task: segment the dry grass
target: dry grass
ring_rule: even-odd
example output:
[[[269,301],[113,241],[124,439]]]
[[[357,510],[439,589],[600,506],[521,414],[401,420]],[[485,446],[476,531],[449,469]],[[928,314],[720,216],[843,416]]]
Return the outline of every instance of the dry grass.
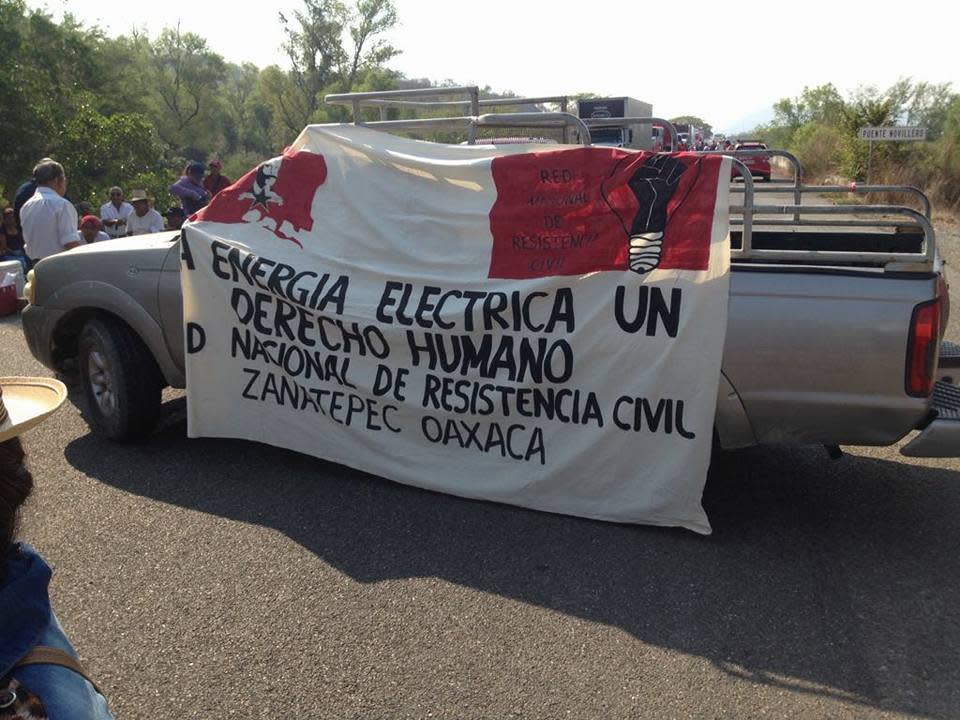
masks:
[[[907,168],[898,171],[877,173],[877,177],[872,178],[871,184],[880,185],[905,185],[919,188],[930,199],[932,208],[932,218],[937,224],[960,225],[960,203],[950,203],[945,197],[944,189],[945,181],[935,181],[928,183],[920,182],[916,172]],[[884,204],[904,206],[922,210],[919,204],[912,196],[899,192],[882,192],[876,193],[840,195],[829,195],[831,201],[838,205],[861,205]],[[805,177],[805,183],[813,185],[847,185],[851,180],[833,175],[826,175],[821,177]]]

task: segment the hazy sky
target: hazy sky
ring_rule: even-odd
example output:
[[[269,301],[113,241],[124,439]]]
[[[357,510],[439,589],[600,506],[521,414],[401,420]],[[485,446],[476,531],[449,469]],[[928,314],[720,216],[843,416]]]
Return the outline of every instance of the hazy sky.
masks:
[[[566,3],[493,0],[472,3],[395,0],[401,24],[390,39],[404,51],[391,65],[409,76],[447,79],[530,95],[556,95],[588,91],[608,95],[627,95],[652,103],[655,116],[699,115],[719,130],[738,130],[764,119],[777,99],[798,94],[804,87],[832,82],[844,93],[867,83],[884,89],[901,77],[952,84],[960,93],[960,59],[957,52],[960,5],[928,1],[855,3],[838,1],[705,3],[692,0],[677,3],[623,2]],[[89,25],[96,24],[113,36],[143,26],[152,34],[179,21],[181,28],[204,36],[212,49],[231,61],[287,65],[280,47],[284,37],[277,13],[301,7],[303,0],[274,0],[268,3],[172,0],[153,3],[107,2],[100,0],[27,0],[31,7],[44,7],[58,17],[65,9]]]

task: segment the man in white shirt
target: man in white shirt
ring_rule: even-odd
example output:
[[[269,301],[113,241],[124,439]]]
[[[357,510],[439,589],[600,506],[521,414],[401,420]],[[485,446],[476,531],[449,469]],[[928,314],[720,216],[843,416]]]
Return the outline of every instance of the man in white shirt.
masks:
[[[110,200],[101,206],[100,217],[105,231],[112,238],[122,237],[128,234],[126,223],[127,216],[133,211],[133,207],[128,203],[123,201],[123,193],[120,187],[111,187],[109,192]]]
[[[133,204],[133,211],[126,217],[126,227],[129,235],[134,235],[161,232],[164,226],[164,221],[160,213],[150,207],[150,199],[147,195],[145,190],[133,190],[129,201]]]
[[[39,186],[33,195],[23,206],[20,214],[26,254],[35,262],[41,259],[78,246],[77,231],[78,224],[76,211],[73,204],[63,198],[66,188],[66,179],[64,170],[61,164],[53,160],[45,159],[34,168],[34,177]]]

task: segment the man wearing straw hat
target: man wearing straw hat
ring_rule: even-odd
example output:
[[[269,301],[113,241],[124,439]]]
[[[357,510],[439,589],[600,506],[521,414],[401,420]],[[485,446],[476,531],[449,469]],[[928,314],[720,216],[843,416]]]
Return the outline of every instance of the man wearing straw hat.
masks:
[[[27,544],[15,540],[19,510],[32,492],[33,480],[27,467],[20,435],[41,422],[60,407],[68,393],[60,381],[48,378],[0,378],[0,717],[93,720],[108,720],[112,718],[104,698],[89,679],[51,609],[48,591],[52,571],[37,552]]]
[[[164,219],[159,213],[149,205],[152,199],[148,197],[145,190],[139,189],[133,191],[129,200],[133,207],[132,212],[127,215],[126,226],[129,235],[136,235],[161,232],[164,226]]]

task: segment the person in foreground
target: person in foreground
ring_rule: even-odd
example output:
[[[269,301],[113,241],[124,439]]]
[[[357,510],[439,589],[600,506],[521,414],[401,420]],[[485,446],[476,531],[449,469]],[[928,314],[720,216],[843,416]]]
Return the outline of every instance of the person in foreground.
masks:
[[[66,399],[66,387],[58,381],[48,378],[0,378],[0,720],[15,718],[26,720],[112,720],[106,701],[86,675],[50,606],[48,590],[52,570],[32,547],[15,539],[19,510],[32,492],[33,480],[25,462],[25,452],[19,436],[54,412]]]

